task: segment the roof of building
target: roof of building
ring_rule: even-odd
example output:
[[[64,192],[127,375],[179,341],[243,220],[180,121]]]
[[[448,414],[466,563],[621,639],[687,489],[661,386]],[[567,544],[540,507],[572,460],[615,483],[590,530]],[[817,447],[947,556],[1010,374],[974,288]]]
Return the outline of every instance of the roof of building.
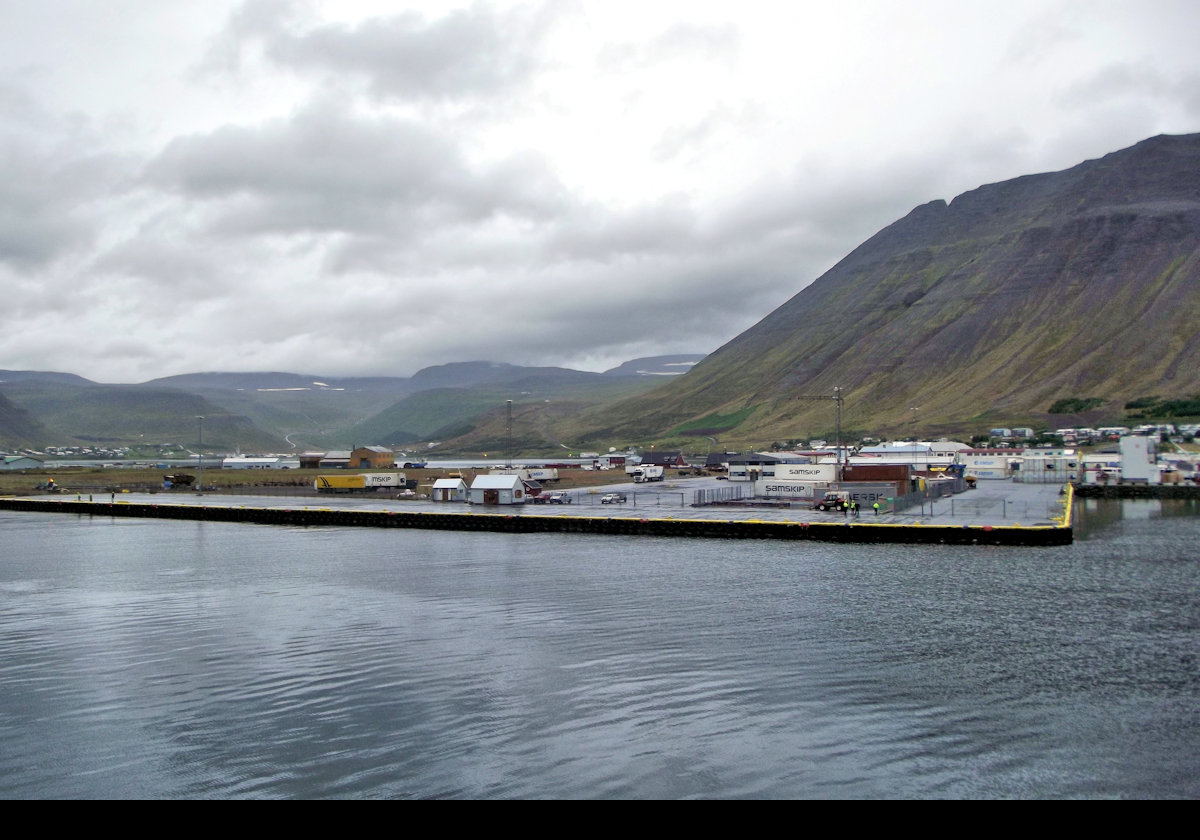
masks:
[[[783,459],[776,456],[764,453],[751,453],[748,455],[738,455],[729,458],[728,463],[732,465],[761,464],[771,464],[783,462]]]
[[[471,485],[471,489],[512,489],[522,487],[523,483],[520,477],[516,475],[480,475],[475,478]]]
[[[456,489],[466,487],[466,482],[461,478],[440,478],[435,480],[432,486],[437,489],[446,488]]]
[[[666,452],[660,452],[642,453],[641,460],[641,465],[673,465],[682,460],[682,451],[668,451]]]

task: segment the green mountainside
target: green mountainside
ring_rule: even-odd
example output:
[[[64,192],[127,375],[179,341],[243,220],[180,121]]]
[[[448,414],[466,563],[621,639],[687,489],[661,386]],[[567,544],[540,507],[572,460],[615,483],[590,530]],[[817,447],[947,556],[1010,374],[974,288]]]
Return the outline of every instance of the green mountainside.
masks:
[[[0,371],[0,446],[14,449],[79,443],[112,446],[194,448],[198,443],[202,415],[205,451],[292,452],[308,449],[347,449],[357,445],[379,444],[412,447],[464,437],[471,446],[494,448],[495,433],[477,434],[512,402],[520,413],[533,412],[536,432],[529,440],[538,450],[559,452],[561,448],[549,427],[551,419],[652,387],[665,376],[696,364],[701,354],[637,359],[604,373],[482,362],[455,363],[424,369],[411,378],[385,377],[336,378],[287,373],[198,373],[175,376],[137,385],[104,385],[69,374],[28,371]],[[512,434],[500,433],[501,440],[512,440]]]
[[[61,381],[29,379],[0,386],[3,395],[44,426],[35,439],[38,445],[79,442],[117,446],[144,447],[171,445],[177,448],[193,449],[199,445],[202,425],[204,446],[231,451],[278,451],[288,446],[282,438],[258,428],[248,419],[202,397],[181,391],[144,385],[111,385],[66,383]]]
[[[701,362],[689,374],[617,404],[590,410],[563,432],[585,441],[620,439],[686,440],[688,436],[705,435],[754,444],[832,433],[834,402],[810,398],[844,390],[843,428],[901,435],[918,421],[924,434],[939,430],[960,435],[995,425],[1043,426],[1121,416],[1124,403],[1147,393],[1183,397],[1200,392],[1200,135],[1158,137],[1061,172],[1026,176],[923,205],[869,239],[791,300]],[[1092,397],[1094,408],[1082,415],[1056,415],[1049,409],[1056,401]]]
[[[0,393],[0,451],[32,446],[45,439],[47,435],[46,429],[26,410],[14,404]]]

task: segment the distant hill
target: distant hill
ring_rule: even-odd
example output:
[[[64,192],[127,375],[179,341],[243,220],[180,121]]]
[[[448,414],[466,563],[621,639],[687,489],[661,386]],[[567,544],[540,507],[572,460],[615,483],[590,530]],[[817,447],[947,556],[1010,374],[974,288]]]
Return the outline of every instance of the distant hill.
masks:
[[[518,416],[535,407],[530,443],[543,450],[559,448],[547,419],[565,412],[572,415],[599,402],[618,399],[651,386],[660,372],[702,357],[669,356],[636,360],[602,374],[557,367],[532,367],[480,361],[442,365],[424,369],[411,377],[333,377],[283,372],[203,372],[167,377],[136,385],[104,385],[69,374],[6,370],[0,391],[11,394],[13,415],[0,432],[21,445],[82,442],[117,446],[175,442],[195,446],[199,432],[197,416],[204,416],[205,448],[232,451],[291,451],[307,448],[347,448],[360,444],[419,445],[432,440],[444,441],[469,435],[493,422],[497,411],[513,400]]]
[[[26,371],[0,370],[0,388],[12,383],[45,382],[76,386],[96,385],[96,383],[75,374],[43,371]]]
[[[577,419],[571,432],[583,440],[682,438],[697,433],[762,444],[833,432],[834,402],[813,399],[843,388],[845,427],[901,435],[919,422],[923,431],[987,429],[989,424],[1052,425],[1065,418],[1049,409],[1066,398],[1093,398],[1098,405],[1081,419],[1120,416],[1124,402],[1146,395],[1181,396],[1200,392],[1200,135],[1160,136],[1061,172],[1031,175],[975,189],[952,200],[928,202],[876,234],[788,302],[698,364],[689,374],[612,406],[600,407]]]
[[[200,396],[179,390],[142,385],[105,385],[89,382],[83,385],[51,377],[25,379],[2,386],[5,395],[39,424],[38,444],[64,444],[79,442],[117,446],[138,446],[173,444],[185,449],[198,446],[202,416],[205,448],[230,451],[284,451],[289,444],[281,437],[256,427],[250,420]]]

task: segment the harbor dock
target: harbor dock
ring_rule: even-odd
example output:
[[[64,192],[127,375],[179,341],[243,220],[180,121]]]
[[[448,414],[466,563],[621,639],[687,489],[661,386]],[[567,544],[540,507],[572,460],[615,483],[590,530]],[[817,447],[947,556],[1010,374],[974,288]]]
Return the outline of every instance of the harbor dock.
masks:
[[[548,532],[640,536],[829,541],[859,543],[902,543],[1042,546],[1070,544],[1074,538],[1071,523],[1072,488],[1068,485],[981,482],[978,489],[896,512],[859,511],[858,516],[819,512],[803,507],[692,506],[687,503],[690,494],[667,485],[660,490],[634,493],[630,505],[600,505],[598,492],[576,493],[573,505],[478,505],[354,497],[300,498],[205,493],[173,494],[123,493],[106,496],[45,496],[0,498],[0,509],[91,516],[132,517],[318,527],[368,527],[528,533]]]

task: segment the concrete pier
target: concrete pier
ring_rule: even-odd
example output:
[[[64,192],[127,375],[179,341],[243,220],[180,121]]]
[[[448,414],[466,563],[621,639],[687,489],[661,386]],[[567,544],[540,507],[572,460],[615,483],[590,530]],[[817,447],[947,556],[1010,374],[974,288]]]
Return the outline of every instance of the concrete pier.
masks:
[[[473,506],[428,502],[337,500],[321,506],[279,504],[278,498],[211,495],[161,498],[151,494],[120,494],[98,502],[79,497],[0,498],[0,509],[91,516],[134,517],[320,527],[369,527],[529,533],[541,532],[709,538],[807,540],[862,543],[904,543],[1039,546],[1071,544],[1071,487],[1022,486],[996,482],[996,487],[939,500],[917,509],[878,515],[868,509],[855,518],[803,509],[691,507],[611,507],[584,503],[560,506]]]

